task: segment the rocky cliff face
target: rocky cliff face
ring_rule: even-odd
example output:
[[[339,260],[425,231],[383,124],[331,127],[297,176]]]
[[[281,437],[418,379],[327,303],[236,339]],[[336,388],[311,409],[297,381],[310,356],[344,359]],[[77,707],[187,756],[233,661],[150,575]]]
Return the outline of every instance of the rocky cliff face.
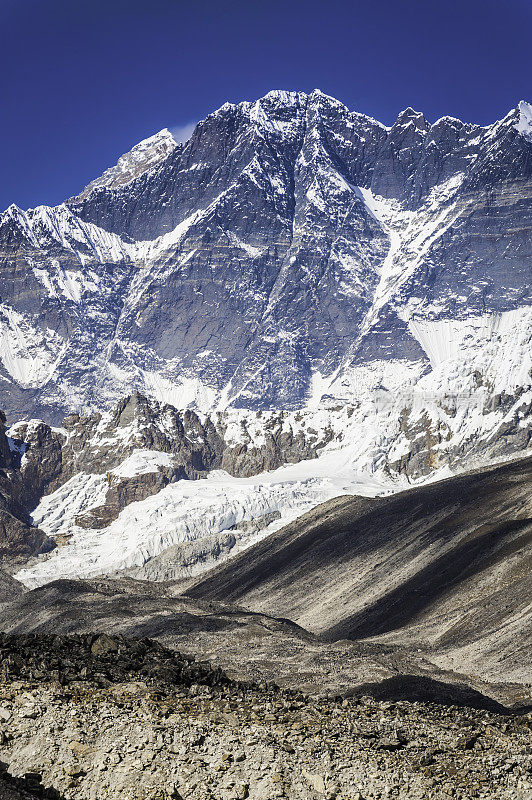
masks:
[[[48,469],[46,464],[29,470],[27,482],[20,471],[21,454],[25,446],[16,442],[7,436],[5,430],[5,415],[0,410],[0,569],[23,563],[30,557],[51,550],[54,545],[44,532],[33,525],[29,513],[41,497],[43,490],[35,492],[35,483],[43,484],[43,480],[37,479],[37,473],[44,475]],[[0,576],[0,601],[5,593],[9,594],[7,579]],[[38,456],[38,446],[32,453],[32,462]],[[50,430],[43,424],[42,429]]]
[[[63,428],[56,430],[39,421],[17,423],[10,430],[10,439],[3,433],[6,465],[5,483],[12,506],[17,507],[19,516],[27,519],[43,497],[60,491],[64,485],[84,477],[99,480],[102,492],[94,497],[89,496],[74,518],[76,526],[99,529],[108,526],[129,503],[143,500],[178,480],[199,480],[215,470],[223,470],[234,477],[246,477],[314,457],[335,437],[331,429],[305,434],[303,429],[295,431],[283,413],[273,413],[256,421],[255,428],[249,432],[245,417],[236,420],[224,413],[201,418],[191,410],[180,412],[172,406],[150,401],[138,392],[120,401],[110,412],[92,414],[86,418],[72,413],[63,420]],[[102,502],[91,507],[91,498]]]

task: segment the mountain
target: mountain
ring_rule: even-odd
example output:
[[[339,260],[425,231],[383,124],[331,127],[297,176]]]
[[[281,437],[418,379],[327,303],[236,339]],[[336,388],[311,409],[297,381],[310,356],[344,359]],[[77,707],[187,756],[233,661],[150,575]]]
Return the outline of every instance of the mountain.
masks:
[[[411,394],[468,395],[481,385],[491,394],[530,385],[528,354],[530,324],[532,140],[529,133],[530,105],[523,103],[494,125],[483,127],[445,117],[430,125],[422,114],[406,108],[389,129],[316,90],[309,94],[276,91],[253,103],[227,104],[198,124],[188,143],[177,144],[166,130],[139,144],[76,197],[55,208],[41,207],[24,212],[12,205],[0,218],[2,404],[11,419],[37,414],[58,423],[66,411],[88,412],[107,408],[133,388],[178,407],[211,408],[298,409],[328,396],[342,402],[359,399],[364,389],[403,390]],[[451,358],[460,376],[448,372],[441,363]]]
[[[19,422],[9,428],[6,438],[16,455],[5,479],[25,516],[45,531],[59,547],[16,575],[31,587],[58,577],[92,577],[129,569],[138,576],[159,580],[197,573],[218,559],[237,551],[259,534],[268,533],[324,499],[338,494],[345,483],[349,490],[370,494],[391,489],[376,477],[358,475],[350,464],[333,479],[330,475],[330,461],[349,460],[343,451],[343,426],[347,417],[343,407],[335,415],[328,412],[321,431],[306,428],[304,417],[277,411],[263,412],[251,419],[239,411],[236,417],[228,412],[200,416],[191,410],[182,411],[135,394],[120,401],[111,411],[85,417],[69,414],[57,430],[39,421]]]
[[[255,102],[227,104],[198,124],[188,142],[177,142],[167,128],[138,144],[76,196],[53,208],[9,209],[0,216],[0,546],[0,795],[10,797],[260,797],[444,797],[516,796],[529,791],[530,611],[532,380],[532,107],[523,101],[502,120],[484,127],[445,117],[433,123],[409,107],[388,127],[316,92],[272,92]]]
[[[323,502],[342,494],[379,495],[530,452],[532,400],[532,165],[531,106],[523,101],[502,120],[485,127],[446,117],[432,123],[408,107],[389,128],[323,94],[275,91],[254,102],[226,104],[197,125],[189,141],[178,144],[166,129],[135,146],[77,196],[56,207],[10,208],[0,216],[0,404],[9,420],[8,435],[19,455],[4,471],[22,537],[51,536],[61,547],[40,556],[37,542],[23,551],[37,558],[20,577],[31,587],[60,576],[89,578],[126,570],[137,577],[161,579],[192,575]]]

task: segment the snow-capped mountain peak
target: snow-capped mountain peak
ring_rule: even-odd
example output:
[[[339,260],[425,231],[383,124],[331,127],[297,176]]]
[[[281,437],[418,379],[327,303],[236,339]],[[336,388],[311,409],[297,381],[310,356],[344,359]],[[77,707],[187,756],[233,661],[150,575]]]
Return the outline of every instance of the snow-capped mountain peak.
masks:
[[[525,137],[528,141],[532,142],[532,105],[529,103],[521,100],[518,105],[519,113],[519,119],[516,125],[517,131]]]
[[[112,189],[126,184],[154,167],[166,158],[177,147],[177,143],[169,129],[165,128],[157,133],[141,141],[130,150],[119,158],[116,165],[108,169],[98,178],[89,183],[76,199],[81,200],[88,196],[93,190],[103,187]]]

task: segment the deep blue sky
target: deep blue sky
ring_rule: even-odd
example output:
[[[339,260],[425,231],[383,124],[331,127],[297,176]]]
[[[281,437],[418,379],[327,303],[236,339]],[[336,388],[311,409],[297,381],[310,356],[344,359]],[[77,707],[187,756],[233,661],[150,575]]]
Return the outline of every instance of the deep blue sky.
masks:
[[[484,125],[502,116],[521,99],[532,99],[531,35],[532,31],[532,0],[322,0],[217,0],[0,0],[0,210],[15,202],[22,207],[57,203],[77,192],[138,141],[166,126],[173,127],[196,121],[226,102],[257,98],[273,88],[309,90],[318,87],[350,106],[390,124],[401,109],[409,105],[424,112],[430,121],[447,114]]]

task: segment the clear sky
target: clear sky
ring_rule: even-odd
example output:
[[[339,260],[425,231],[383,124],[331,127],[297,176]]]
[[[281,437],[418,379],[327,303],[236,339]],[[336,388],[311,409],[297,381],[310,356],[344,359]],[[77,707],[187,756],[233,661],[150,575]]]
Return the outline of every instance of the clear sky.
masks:
[[[522,99],[532,100],[532,0],[246,0],[0,0],[0,210],[15,202],[22,207],[57,203],[76,193],[138,141],[165,127],[180,127],[195,122],[227,101],[255,99],[273,88],[309,91],[317,87],[351,107],[390,124],[400,110],[409,105],[424,112],[430,121],[447,114],[484,125],[503,116]]]

